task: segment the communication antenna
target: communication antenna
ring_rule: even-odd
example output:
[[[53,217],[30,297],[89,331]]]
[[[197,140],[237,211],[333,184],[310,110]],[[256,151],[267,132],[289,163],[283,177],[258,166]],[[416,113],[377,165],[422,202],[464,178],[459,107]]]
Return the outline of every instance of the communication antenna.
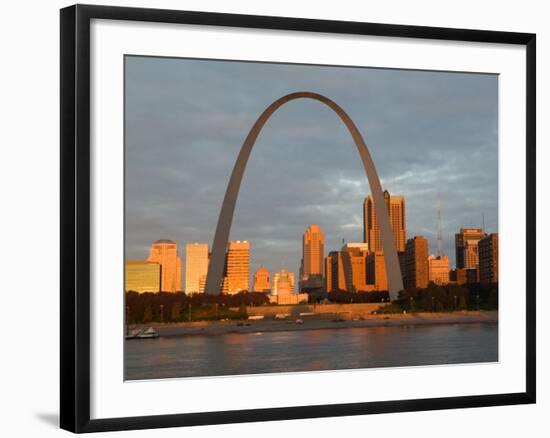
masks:
[[[482,213],[482,230],[485,231],[485,222],[484,213]]]
[[[437,256],[440,257],[444,255],[443,250],[443,240],[442,233],[441,212],[441,203],[439,199],[438,200],[438,204],[437,213],[438,221],[437,242]]]

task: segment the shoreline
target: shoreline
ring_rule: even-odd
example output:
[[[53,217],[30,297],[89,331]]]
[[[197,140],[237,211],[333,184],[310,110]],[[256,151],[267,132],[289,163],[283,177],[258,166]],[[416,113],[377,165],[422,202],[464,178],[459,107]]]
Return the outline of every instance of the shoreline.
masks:
[[[162,337],[203,335],[201,336],[217,336],[227,334],[247,334],[289,331],[336,329],[352,328],[399,327],[433,325],[456,324],[489,323],[498,324],[498,311],[494,311],[483,311],[429,312],[402,314],[386,314],[368,315],[361,318],[337,320],[324,318],[305,316],[300,319],[304,322],[300,324],[296,323],[296,318],[290,317],[284,320],[265,319],[259,320],[200,321],[190,322],[141,324],[131,325],[131,328],[144,327],[154,327]]]

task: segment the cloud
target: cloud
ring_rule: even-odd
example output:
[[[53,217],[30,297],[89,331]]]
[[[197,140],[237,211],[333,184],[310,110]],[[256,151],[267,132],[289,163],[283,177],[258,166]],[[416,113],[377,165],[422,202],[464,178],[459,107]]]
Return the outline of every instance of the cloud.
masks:
[[[442,206],[445,249],[454,261],[452,235],[462,226],[480,225],[483,214],[488,231],[496,231],[498,226],[498,152],[497,135],[498,79],[494,75],[272,64],[138,57],[126,57],[126,251],[129,258],[146,258],[148,244],[160,238],[170,238],[182,245],[191,241],[212,242],[217,219],[231,170],[243,141],[258,116],[271,102],[287,93],[300,90],[316,91],[331,98],[345,109],[363,133],[385,189],[406,197],[408,235],[422,234],[429,238],[432,252],[436,246],[438,201]],[[339,248],[342,241],[362,241],[362,200],[370,191],[356,148],[348,132],[334,113],[317,101],[299,100],[287,104],[273,115],[260,135],[248,163],[234,217],[231,238],[251,241],[252,269],[262,264],[272,271],[279,270],[282,258],[287,269],[297,272],[301,255],[301,236],[309,223],[319,223],[326,234],[325,252]]]

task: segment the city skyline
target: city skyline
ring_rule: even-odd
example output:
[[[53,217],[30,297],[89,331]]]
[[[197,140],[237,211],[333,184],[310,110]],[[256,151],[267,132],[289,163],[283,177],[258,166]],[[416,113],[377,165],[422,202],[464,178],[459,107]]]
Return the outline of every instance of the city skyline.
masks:
[[[182,249],[187,242],[212,243],[215,224],[234,157],[257,114],[276,96],[300,88],[314,89],[336,100],[357,122],[373,155],[384,189],[407,197],[407,237],[423,235],[434,244],[437,232],[437,200],[442,204],[444,250],[454,266],[454,234],[460,227],[481,227],[484,214],[486,232],[498,231],[496,113],[496,77],[485,75],[306,66],[127,57],[127,108],[127,169],[126,254],[129,259],[140,259],[152,241],[165,237],[176,241]],[[299,240],[307,223],[318,223],[325,232],[325,255],[332,249],[338,249],[341,241],[362,242],[362,201],[370,192],[352,143],[334,116],[313,102],[294,102],[270,120],[251,158],[237,206],[230,240],[244,239],[252,241],[250,271],[254,273],[261,264],[274,273],[284,258],[287,269],[297,275],[300,262]],[[229,79],[236,88],[235,94],[249,96],[234,103],[231,92],[215,93]],[[274,90],[261,90],[260,84],[267,79],[274,82]],[[451,96],[456,104],[451,108],[445,103]],[[203,100],[193,97],[197,92],[205,94]],[[418,111],[414,102],[425,105]]]
[[[404,250],[398,252],[401,272],[405,288],[416,287],[425,288],[431,280],[438,285],[463,282],[457,277],[464,276],[465,282],[498,282],[498,233],[487,233],[481,229],[462,228],[455,235],[455,252],[463,251],[466,258],[475,250],[475,262],[469,266],[452,266],[447,255],[434,255],[428,239],[420,235],[408,236]],[[323,245],[323,230],[316,224],[309,224],[304,233],[302,243],[303,256],[308,255],[322,259],[323,273],[314,272],[308,276],[302,261],[298,293],[321,288],[325,291],[342,290],[360,292],[387,291],[386,269],[383,249],[369,250],[369,242],[343,242],[340,250],[328,249],[325,256]],[[126,260],[126,290],[141,292],[163,291],[168,292],[184,291],[189,294],[203,293],[210,257],[207,243],[194,242],[185,244],[185,266],[183,271],[177,243],[165,238],[151,243],[149,259],[145,260]],[[224,274],[219,292],[233,294],[245,291],[263,292],[276,295],[277,276],[282,272],[288,272],[292,280],[292,291],[294,287],[294,272],[286,270],[282,261],[279,273],[267,270],[262,264],[255,272],[250,270],[251,243],[246,240],[230,240],[226,245]],[[463,235],[482,236],[474,245],[463,245]],[[320,246],[313,254],[305,246],[318,239]],[[164,289],[163,285],[169,282],[175,284],[185,284],[185,288]],[[171,256],[153,257],[160,250],[164,255],[168,249]],[[161,270],[155,272],[152,265],[159,265]],[[273,284],[270,288],[270,277],[273,272]],[[154,285],[150,290],[143,284]],[[180,277],[186,272],[185,281]],[[189,287],[190,281],[197,285]],[[194,277],[189,279],[188,272]],[[155,276],[161,275],[156,281]]]

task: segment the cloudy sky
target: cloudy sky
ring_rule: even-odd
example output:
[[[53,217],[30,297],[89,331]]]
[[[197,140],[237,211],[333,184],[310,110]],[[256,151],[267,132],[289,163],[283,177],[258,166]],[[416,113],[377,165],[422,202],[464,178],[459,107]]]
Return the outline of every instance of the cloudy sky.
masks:
[[[453,234],[461,227],[479,227],[484,216],[486,231],[497,231],[498,221],[498,113],[498,79],[495,75],[201,60],[126,56],[125,85],[126,149],[126,250],[128,259],[146,259],[150,243],[161,238],[176,240],[183,258],[185,242],[212,242],[217,219],[230,173],[244,139],[259,114],[277,98],[294,91],[311,91],[323,94],[342,106],[363,133],[385,190],[406,196],[407,236],[423,235],[429,239],[431,254],[437,251],[437,203],[441,201],[444,249],[454,264]],[[237,204],[230,238],[251,241],[251,274],[261,263],[274,273],[284,263],[286,270],[299,271],[302,233],[310,223],[319,223],[326,235],[325,251],[340,249],[341,243],[362,241],[362,201],[370,191],[356,148],[347,130],[332,111],[317,101],[302,99],[287,103],[272,116],[259,136],[248,163]]]

